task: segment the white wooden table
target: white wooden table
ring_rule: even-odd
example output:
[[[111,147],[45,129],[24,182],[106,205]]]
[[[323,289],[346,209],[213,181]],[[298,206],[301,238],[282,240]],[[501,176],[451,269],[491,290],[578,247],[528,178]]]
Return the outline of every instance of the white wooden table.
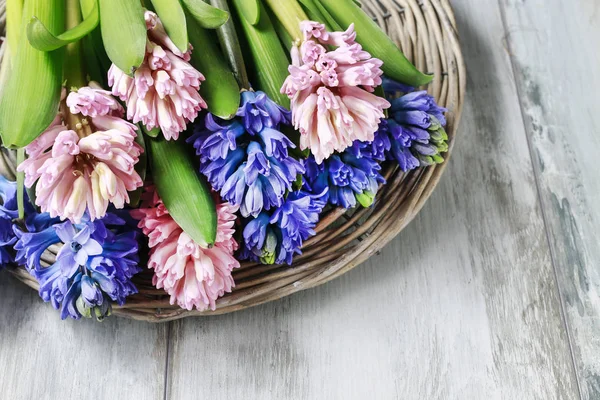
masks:
[[[419,217],[378,256],[334,282],[270,304],[229,315],[153,325],[115,318],[100,324],[89,321],[60,321],[57,312],[5,273],[0,274],[0,399],[417,399],[600,399],[600,94],[600,1],[592,0],[454,0],[469,75],[467,100],[460,134],[447,173]]]

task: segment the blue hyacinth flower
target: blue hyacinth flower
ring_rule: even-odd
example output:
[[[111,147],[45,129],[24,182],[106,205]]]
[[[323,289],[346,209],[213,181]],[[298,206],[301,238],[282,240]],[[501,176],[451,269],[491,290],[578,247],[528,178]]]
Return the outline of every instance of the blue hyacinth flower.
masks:
[[[445,109],[437,105],[434,98],[425,91],[416,91],[388,79],[384,79],[384,87],[391,106],[388,111],[390,116],[389,120],[382,120],[374,141],[366,145],[364,151],[380,154],[381,149],[385,149],[386,159],[395,160],[403,171],[411,170],[421,166],[426,166],[443,162],[443,158],[441,154],[448,151],[448,137],[444,127],[446,126]]]
[[[376,158],[373,158],[373,149],[360,149],[360,143],[356,143],[342,153],[333,155],[318,165],[312,155],[305,161],[306,172],[304,176],[304,188],[311,193],[321,193],[324,189],[328,189],[327,199],[330,204],[346,208],[353,208],[360,204],[365,207],[370,206],[373,202],[379,186],[386,181],[381,174],[381,166]]]
[[[137,231],[129,225],[127,221],[115,214],[109,213],[104,219],[92,221],[85,219],[79,225],[68,222],[58,222],[44,214],[29,217],[27,225],[28,231],[23,231],[16,227],[13,229],[18,239],[14,247],[16,251],[16,261],[27,268],[28,272],[38,281],[40,297],[60,310],[61,318],[94,317],[101,320],[111,313],[111,301],[124,305],[126,297],[138,291],[130,279],[141,270],[139,266]],[[53,264],[44,266],[42,255],[52,245],[62,246]]]
[[[301,248],[304,241],[315,234],[314,229],[319,219],[319,215],[327,203],[326,192],[326,188],[322,193],[313,194],[303,191],[290,192],[284,203],[271,213],[263,210],[257,217],[248,219],[243,231],[243,243],[240,255],[240,259],[246,259],[267,264],[279,264],[286,263],[291,265],[295,254],[301,254]]]
[[[270,210],[282,205],[286,193],[290,191],[299,174],[304,173],[304,165],[290,155],[288,150],[296,147],[280,130],[281,126],[290,124],[290,112],[275,103],[262,92],[253,92],[247,91],[242,93],[242,102],[235,119],[228,121],[221,120],[208,113],[205,118],[203,126],[197,126],[195,132],[187,141],[193,144],[200,159],[200,172],[207,177],[214,190],[219,191],[222,198],[232,204],[240,206],[240,213],[245,217],[256,217],[264,210]]]

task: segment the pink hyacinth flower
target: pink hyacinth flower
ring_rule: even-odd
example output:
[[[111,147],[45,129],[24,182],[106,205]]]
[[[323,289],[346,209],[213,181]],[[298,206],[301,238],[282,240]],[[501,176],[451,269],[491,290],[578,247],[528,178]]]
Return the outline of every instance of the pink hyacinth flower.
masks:
[[[352,144],[355,140],[372,141],[384,114],[383,110],[390,107],[390,102],[372,93],[375,87],[381,85],[382,66],[383,62],[362,49],[361,45],[355,42],[356,36],[353,24],[344,32],[328,32],[323,24],[311,21],[302,21],[300,26],[304,36],[304,40],[300,47],[294,46],[291,53],[292,63],[289,68],[289,75],[280,91],[291,99],[292,121],[301,134],[300,143],[301,149],[309,148],[315,157],[316,162],[320,163],[336,151],[341,152]],[[327,46],[335,46],[335,50],[329,50]]]
[[[147,191],[143,196],[142,208],[131,211],[132,216],[140,221],[138,226],[149,239],[150,252],[149,265],[154,271],[153,284],[158,288],[163,288],[170,296],[170,302],[188,310],[196,309],[202,311],[216,308],[216,300],[233,289],[234,283],[231,270],[239,267],[239,262],[233,257],[233,253],[239,246],[233,238],[237,207],[226,203],[217,204],[217,234],[214,246],[210,248],[201,247],[192,240],[171,217],[152,186]]]
[[[110,202],[117,208],[122,208],[129,200],[128,192],[134,190],[143,185],[142,179],[134,168],[143,149],[135,142],[137,126],[111,114],[118,110],[112,106],[105,107],[109,102],[101,95],[102,99],[95,103],[95,96],[88,97],[89,103],[72,103],[76,112],[93,112],[97,117],[76,119],[73,115],[63,121],[60,114],[50,127],[35,140],[25,148],[28,158],[18,166],[18,171],[25,172],[25,186],[33,187],[37,180],[36,193],[36,203],[43,212],[47,212],[53,217],[59,217],[79,224],[86,210],[91,220],[104,217]],[[65,124],[66,120],[79,121],[71,129]],[[91,93],[84,89],[82,93]]]
[[[111,94],[111,92],[104,90],[95,82],[90,82],[89,86],[83,87],[69,93],[66,100],[66,103],[72,114],[80,114],[94,118],[98,116],[108,115],[108,114],[121,118],[124,116],[124,109],[119,103]]]
[[[148,33],[145,58],[142,64],[134,73],[133,79],[113,64],[108,73],[108,82],[112,89],[111,93],[127,103],[127,118],[136,123],[141,122],[149,129],[160,128],[166,139],[177,139],[188,123],[194,121],[200,110],[208,106],[198,92],[204,76],[189,63],[191,49],[184,53],[177,48],[167,34],[158,16],[154,12],[146,11],[145,16]]]

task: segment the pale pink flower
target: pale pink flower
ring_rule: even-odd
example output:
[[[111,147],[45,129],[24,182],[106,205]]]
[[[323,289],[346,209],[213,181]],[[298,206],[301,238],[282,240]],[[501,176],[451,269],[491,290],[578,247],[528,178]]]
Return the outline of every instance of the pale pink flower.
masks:
[[[231,291],[234,286],[232,270],[239,267],[239,262],[233,257],[233,253],[239,246],[233,238],[237,207],[226,203],[217,204],[217,215],[218,219],[216,240],[214,246],[210,248],[201,247],[191,239],[171,217],[152,186],[144,194],[141,208],[131,211],[133,217],[140,220],[138,226],[149,238],[150,254],[148,266],[154,270],[153,284],[158,288],[163,288],[170,296],[170,302],[188,310],[195,308],[201,311],[216,308],[216,299]]]
[[[160,128],[166,139],[178,139],[179,133],[186,129],[187,122],[193,122],[201,109],[206,108],[206,104],[198,92],[204,76],[189,63],[191,48],[185,52],[181,52],[173,43],[167,34],[160,20],[154,12],[146,11],[145,15],[148,34],[145,59],[142,64],[134,73],[133,77],[129,76],[113,64],[108,73],[108,82],[112,89],[113,94],[127,103],[127,118],[136,123],[141,122],[149,129]]]
[[[324,25],[311,21],[302,21],[300,26],[304,36],[304,40],[300,47],[294,46],[291,52],[292,64],[289,68],[289,75],[280,91],[291,99],[292,121],[301,134],[300,145],[302,149],[310,148],[318,164],[335,152],[341,152],[352,144],[355,140],[372,141],[384,114],[383,110],[390,107],[390,102],[373,94],[374,88],[382,83],[382,61],[363,50],[361,45],[355,42],[356,36],[353,24],[344,32],[327,32]],[[337,47],[330,51],[326,46]]]
[[[94,118],[86,118],[78,119],[72,115],[67,120],[78,121],[72,129],[66,126],[60,115],[47,130],[25,148],[28,158],[18,166],[18,170],[25,173],[25,186],[33,187],[37,180],[36,193],[36,203],[43,212],[47,212],[53,217],[57,217],[79,223],[86,210],[91,220],[102,218],[106,213],[109,203],[120,209],[129,201],[128,192],[141,187],[143,183],[141,178],[134,168],[143,149],[135,142],[137,126],[112,115],[99,115]],[[84,109],[89,110],[100,110],[107,102],[101,99],[98,105],[93,99]]]
[[[88,86],[80,88],[70,92],[66,100],[66,104],[70,109],[71,113],[76,114],[81,113],[82,115],[94,118],[98,116],[111,115],[121,118],[124,116],[124,109],[119,103],[111,94],[111,92],[104,90],[95,82],[90,82]]]

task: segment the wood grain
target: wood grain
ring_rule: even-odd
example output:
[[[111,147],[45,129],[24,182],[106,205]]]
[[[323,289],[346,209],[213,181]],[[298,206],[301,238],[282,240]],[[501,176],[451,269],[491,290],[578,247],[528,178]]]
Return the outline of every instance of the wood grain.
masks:
[[[577,369],[582,399],[600,399],[600,168],[597,160],[600,153],[600,115],[598,111],[600,86],[600,3],[596,0],[530,0],[526,1],[502,0],[507,30],[507,41],[511,54],[536,173],[555,266],[561,292]]]
[[[279,301],[229,315],[173,323],[167,392],[170,399],[191,398],[202,392],[214,398],[307,399],[577,399],[578,391],[540,207],[510,62],[503,40],[505,35],[498,4],[494,1],[462,0],[454,2],[471,79],[460,139],[446,175],[417,219],[376,257],[333,282]]]
[[[109,318],[101,324],[90,320],[76,321],[71,320],[61,321],[58,312],[41,300],[37,294],[4,271],[0,275],[0,294],[2,301],[0,320],[0,398],[20,400],[33,399],[163,399],[165,371],[167,326],[142,323],[120,318]]]

